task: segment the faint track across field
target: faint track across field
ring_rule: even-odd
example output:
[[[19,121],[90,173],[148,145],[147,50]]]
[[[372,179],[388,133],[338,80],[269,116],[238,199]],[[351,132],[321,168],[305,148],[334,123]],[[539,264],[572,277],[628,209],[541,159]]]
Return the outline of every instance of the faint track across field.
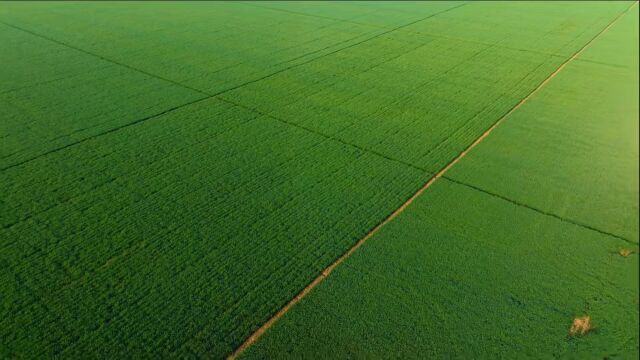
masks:
[[[537,93],[571,62],[577,58],[595,40],[615,24],[619,19],[630,11],[639,2],[635,2],[624,11],[619,14],[605,27],[593,37],[583,46],[565,61],[551,74],[545,79],[532,91],[515,105],[506,113],[497,120],[463,151],[432,177],[406,201],[353,245],[350,249],[339,257],[327,267],[309,284],[242,343],[233,353],[228,356],[228,360],[236,359],[243,352],[260,338],[266,331],[324,280],[330,275],[333,270],[348,258],[383,227],[394,219],[405,210],[427,189],[436,181],[440,178],[451,168],[487,137],[488,137],[495,128]]]
[[[24,164],[48,155],[113,132],[136,125],[190,105],[216,97],[223,94],[266,79],[292,69],[356,46],[403,28],[428,19],[438,15],[465,6],[466,2],[429,15],[420,19],[407,23],[369,37],[365,39],[313,58],[307,61],[300,62],[269,74],[214,93],[205,92],[182,84],[121,63],[51,38],[24,28],[2,21],[0,23],[10,27],[53,42],[61,45],[99,58],[112,63],[117,64],[152,77],[167,81],[176,85],[181,86],[204,95],[204,96],[188,102],[140,119],[112,128],[108,130],[74,142],[53,149],[32,157],[4,167],[0,169],[1,172]]]

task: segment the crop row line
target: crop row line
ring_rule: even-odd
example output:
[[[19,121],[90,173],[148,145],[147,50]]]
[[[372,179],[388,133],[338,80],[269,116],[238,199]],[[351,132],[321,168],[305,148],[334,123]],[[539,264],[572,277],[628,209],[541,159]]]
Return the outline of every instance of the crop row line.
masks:
[[[298,56],[283,61],[275,64],[270,65],[270,67],[274,67],[292,62],[302,58],[304,58],[319,52],[325,51],[326,50],[354,40],[360,37],[362,37],[367,34],[359,34],[355,36],[324,47],[322,48],[310,51]],[[245,64],[248,62],[245,60],[228,65],[211,72],[207,75],[213,75],[235,67],[241,65]],[[299,46],[304,45],[316,40],[317,39],[313,39],[313,40],[300,43],[284,48],[283,48],[278,51],[285,51]],[[209,95],[209,94],[201,90],[199,91],[203,93]],[[324,27],[320,27],[315,30],[319,30]],[[275,52],[270,52],[269,54],[277,53]]]
[[[486,110],[490,108],[493,103],[489,103],[481,109],[467,122],[465,122],[453,131],[450,137],[444,139],[434,147],[427,152],[424,156],[427,157],[444,145],[453,137],[457,134],[461,132]],[[545,65],[545,61],[543,61],[525,75],[509,92],[515,92],[519,85],[530,76],[532,76],[540,68]],[[601,33],[598,33],[582,48],[578,50],[579,51],[573,55],[573,60],[579,60],[576,56],[580,53]],[[589,29],[586,29],[573,39],[562,45],[565,46],[576,40],[585,33]],[[554,74],[558,72],[560,68],[558,68],[546,79],[550,79]],[[506,93],[497,97],[494,102],[497,102],[502,97],[506,95]],[[552,54],[546,54],[551,57],[559,56]],[[497,49],[501,46],[495,45]],[[565,66],[562,63],[560,67]],[[613,21],[615,22],[617,16]]]
[[[46,156],[66,149],[85,142],[117,131],[146,121],[163,115],[174,111],[186,106],[191,105],[210,98],[211,97],[202,97],[195,100],[179,105],[173,107],[137,120],[106,130],[102,132],[67,144],[53,149],[16,163],[3,167],[0,171],[5,171],[15,167],[17,167]]]
[[[438,81],[451,71],[452,71],[462,66],[490,48],[490,46],[484,48],[450,67],[435,77],[426,81],[422,82],[416,86],[411,88],[409,92],[412,93],[416,93],[420,90]],[[383,107],[377,108],[371,112],[367,113],[368,117],[374,116],[383,111],[396,105],[402,101],[397,99]],[[390,137],[405,129],[412,127],[417,122],[421,120],[417,117],[416,119],[395,129],[395,131]],[[405,55],[425,45],[424,44],[407,52],[394,57],[393,58],[364,71],[363,74],[378,66],[387,62]],[[412,167],[428,172],[433,172],[427,169],[411,163]],[[353,127],[356,124],[352,123],[341,128],[340,131],[344,131]],[[373,150],[362,148],[363,149],[382,156],[386,157]],[[346,102],[365,93],[365,92],[357,94],[355,97],[347,99]],[[358,146],[356,145],[347,143],[339,139],[335,138],[335,140],[354,146]],[[329,86],[336,85],[334,83]],[[448,136],[445,141],[449,139]],[[390,159],[392,158],[388,157],[386,158]],[[403,162],[403,163],[407,164],[409,163]]]
[[[37,33],[25,28],[8,23],[0,20],[0,23],[10,27],[27,33],[32,35],[55,43],[63,46],[98,58],[104,61],[115,64],[151,77],[157,78],[176,85],[183,87],[201,94],[206,94],[200,90],[193,88],[189,86],[161,76],[147,72],[146,71],[123,63],[103,56],[95,53],[69,44],[52,38],[48,36]]]
[[[473,44],[491,46],[500,49],[512,50],[547,56],[565,58],[566,55],[557,54],[549,52],[540,51],[529,49],[513,47],[504,45],[498,45],[498,43],[492,43],[474,40],[466,39],[458,37],[432,33],[423,31],[418,31],[404,30],[404,32],[414,35],[423,35],[440,39],[449,40],[453,40]],[[356,25],[366,26],[379,29],[389,29],[389,26],[375,24],[356,21],[349,19],[342,19],[325,16],[321,16],[294,11],[274,8],[262,5],[258,5],[251,3],[237,2],[235,3],[254,7],[264,9],[296,15],[331,20],[341,23],[348,23]]]
[[[427,172],[427,169],[411,163],[385,155],[374,150],[355,144],[348,142],[336,137],[328,135],[304,126],[280,118],[251,107],[226,99],[218,97],[216,99],[253,112],[262,116],[264,116],[290,126],[295,127],[313,134],[321,136],[325,138],[357,149],[364,152],[372,154],[391,161],[397,162],[420,171]]]
[[[127,177],[131,175],[132,171],[125,172],[113,178],[95,185],[89,188],[77,195],[58,201],[53,204],[33,213],[31,213],[19,219],[2,226],[2,229],[8,229],[16,225],[24,222],[34,217],[44,213],[59,206],[66,204],[70,201],[78,199],[80,196],[84,196],[89,193],[100,189],[105,186],[106,186],[122,177]],[[169,159],[174,158],[178,156],[188,148],[188,146],[184,147],[174,148],[169,155],[157,161],[159,162]],[[211,139],[216,139],[217,137],[235,129],[235,126],[233,128],[224,130],[224,131],[215,133],[211,138],[193,143],[189,146],[196,146]],[[246,124],[255,120],[258,116],[257,114],[256,117],[250,118],[246,122],[242,122],[239,126]],[[149,165],[155,164],[157,162],[155,161],[148,164]]]
[[[272,77],[276,75],[289,70],[312,62],[317,60],[337,53],[362,44],[369,41],[411,25],[438,15],[455,9],[467,4],[462,4],[457,6],[435,13],[417,20],[394,28],[387,31],[376,34],[365,39],[346,46],[325,54],[323,54],[307,61],[292,65],[264,76],[238,85],[218,92],[210,96],[214,97],[225,93]]]
[[[305,192],[299,192],[290,198],[285,199],[275,208],[271,211],[263,214],[258,218],[248,220],[244,225],[248,231],[259,229],[261,223],[267,222],[271,216],[283,212],[290,211],[289,204],[293,202],[298,201],[304,196]],[[94,276],[99,272],[104,271],[112,262],[129,254],[136,254],[138,249],[144,249],[141,244],[145,242],[144,240],[125,248],[113,257],[109,258],[97,268],[89,269],[85,275],[90,276]],[[333,178],[344,168],[349,166],[348,162],[335,167],[331,172],[324,175],[319,182],[315,183],[312,187],[318,186],[329,179]],[[243,300],[249,294],[242,294],[233,301],[224,312],[222,316],[232,313],[233,308],[239,306],[241,300]],[[164,235],[177,232],[189,225],[182,223],[174,227],[170,228],[167,232],[149,235],[151,239],[159,234]],[[80,278],[52,291],[63,291],[72,287],[78,283],[86,279]],[[219,219],[228,220],[235,217],[239,209],[235,208],[222,215]],[[188,338],[185,343],[171,349],[169,352],[173,352],[177,351],[201,331],[199,329],[195,334]],[[193,269],[193,267],[184,267],[177,272],[176,276],[179,277]],[[205,263],[210,258],[206,258],[212,254],[206,254],[198,260],[198,263]],[[292,161],[297,157],[293,156],[277,164],[282,165]],[[119,320],[124,316],[121,312],[113,315],[113,320]],[[67,345],[61,352],[63,352],[72,347],[77,345],[77,341]],[[225,242],[220,245],[220,251],[231,244],[230,242]],[[229,293],[224,293],[224,297],[231,298],[237,296]],[[321,141],[310,146],[311,149],[321,145]],[[202,190],[200,189],[189,189],[188,194]],[[82,335],[82,339],[90,337],[90,333]],[[283,178],[278,185],[286,183],[287,180]],[[240,184],[235,191],[243,187],[245,184]],[[154,191],[152,195],[159,194],[161,191]],[[232,192],[230,192],[228,198],[232,198]],[[191,178],[199,176],[195,174]],[[250,254],[249,250],[245,254]],[[98,330],[92,330],[93,333]]]
[[[287,215],[287,212],[291,210],[287,205],[299,201],[304,201],[303,197],[306,192],[299,192],[275,209],[270,215],[279,214]],[[295,267],[293,267],[288,270],[290,261],[284,263],[277,271],[268,275],[268,280],[274,283],[291,273],[296,272]],[[339,174],[343,170],[349,166],[349,164],[342,164],[321,177],[320,181],[310,186],[309,190],[319,186],[325,182]],[[230,315],[240,304],[248,299],[252,296],[252,292],[246,292],[234,300],[233,305],[225,310],[223,316]],[[192,335],[182,344],[174,348],[170,351],[172,358],[179,350],[183,349],[188,342],[204,333],[207,325],[203,325],[199,330]],[[328,243],[323,241],[310,242],[298,249],[297,254],[310,252],[314,249],[320,249],[321,245]],[[261,223],[269,221],[266,214],[254,221],[246,225],[249,230],[260,231]],[[274,247],[265,243],[266,248],[275,253],[281,251],[279,245]],[[235,260],[236,262],[248,261],[250,258],[250,250],[244,256]],[[333,218],[335,221],[328,227],[333,227],[341,221],[341,218]],[[353,212],[358,212],[366,204],[361,204]],[[288,231],[294,224],[287,224],[284,231]],[[263,282],[257,286],[263,288],[267,287]],[[236,323],[234,327],[234,331],[242,324]],[[359,153],[358,157],[364,155]],[[281,271],[285,272],[283,275]]]
[[[160,112],[108,130],[51,150],[11,165],[6,166],[0,169],[1,172],[24,164],[48,155],[96,138],[144,122],[173,111],[223,94],[230,91],[258,82],[289,70],[353,47],[400,29],[449,11],[459,8],[465,5],[465,3],[434,13],[422,18],[375,35],[360,41],[319,56],[304,62],[298,63],[264,76],[220,91],[212,94],[196,89],[191,88],[185,85],[179,83],[115,61],[93,53],[26,29],[1,21],[0,23],[13,28],[50,41],[75,50],[100,58],[106,61],[123,66],[129,69],[143,73],[149,76],[164,80],[169,82],[195,91],[205,96]]]
[[[594,60],[581,58],[575,60],[588,63],[594,64],[611,67],[618,68],[626,68],[626,66],[617,64],[609,63],[601,61]]]
[[[364,237],[358,240],[355,244],[328,266],[314,279],[288,302],[281,307],[273,316],[252,334],[232,353],[228,356],[228,360],[235,359],[254,343],[274,324],[294,306],[330,275],[333,270],[347,259],[367,241],[376,234],[386,225],[403,212],[423,193],[436,181],[480,143],[498,126],[514,112],[537,93],[562,70],[566,67],[566,65],[575,59],[597,38],[606,31],[625,14],[630,11],[637,2],[635,2],[630,6],[619,14],[605,27],[594,36],[582,47],[566,60],[551,74],[527,95],[502,116],[437,173],[433,176],[419,189],[408,199],[377,225],[370,230]]]
[[[393,56],[376,63],[374,65],[354,74],[354,76],[358,76],[366,74],[381,66],[397,59],[427,45],[428,42],[415,47],[414,47],[407,51]],[[337,80],[324,84],[326,87],[320,87],[319,90],[307,94],[305,98],[299,98],[291,102],[283,103],[281,107],[287,107],[296,105],[303,101],[306,98],[309,98],[319,94],[325,91],[331,91],[334,86],[340,82]],[[332,106],[337,107],[357,98],[357,97],[365,95],[371,89],[365,89],[367,90],[360,91],[354,95],[341,97],[340,101],[332,103]],[[387,105],[387,106],[373,110],[373,112],[369,112],[364,115],[368,116],[372,116],[391,105]],[[343,126],[337,132],[345,131],[355,125],[354,123],[350,123],[349,125]],[[311,87],[321,83],[321,81],[316,81],[306,85]]]
[[[367,23],[355,21],[352,19],[341,19],[328,16],[317,15],[313,14],[309,14],[302,12],[285,9],[280,9],[262,5],[258,5],[254,3],[239,1],[234,3],[239,4],[255,8],[264,9],[272,11],[301,16],[334,21],[338,23],[347,23],[356,25],[367,26],[375,28],[382,29],[389,28],[383,26]]]
[[[442,146],[446,145],[451,139],[456,137],[466,129],[473,124],[474,120],[478,118],[488,109],[502,98],[510,92],[504,92],[488,103],[472,115],[469,120],[464,122],[457,127],[455,129],[450,135],[450,136],[443,139],[435,146],[428,150],[424,155],[424,157],[428,157],[432,154],[439,150]],[[509,90],[515,92],[522,83],[530,76],[543,66],[545,65],[545,62],[542,62],[522,77],[513,87],[513,88]]]
[[[134,253],[133,249],[139,247],[139,243],[135,243],[124,248],[119,253],[105,261],[102,265],[97,268],[93,267],[85,269],[82,277],[70,280],[70,282],[61,284],[61,287],[49,290],[53,293],[64,290],[73,286],[84,279],[87,276],[92,276],[100,270],[106,268],[108,264],[112,262],[117,258],[121,258],[123,253]],[[322,141],[312,142],[307,146],[301,156],[290,156],[276,164],[276,167],[280,167],[302,157],[306,157],[307,150],[311,150],[321,145],[327,139]],[[276,208],[269,212],[269,216],[281,211],[284,211],[288,203],[293,201],[304,193],[300,192],[290,199],[288,199]],[[168,185],[153,190],[144,196],[145,201],[154,196],[158,196],[169,189]],[[226,201],[232,199],[235,193],[250,183],[245,183],[239,182],[233,190],[226,192]],[[165,232],[148,233],[147,236],[153,238],[159,234],[166,235],[186,226],[184,223]],[[223,221],[234,217],[238,209],[233,209],[221,215]],[[247,228],[255,227],[259,220],[265,220],[268,215],[264,215],[259,219],[253,219],[251,223],[246,224]],[[125,206],[132,208],[144,205],[142,200],[137,200]],[[82,232],[87,230],[84,228],[72,233],[66,238],[73,238]],[[262,182],[263,173],[257,177],[251,180],[257,183]],[[279,186],[286,183],[286,178],[280,177],[279,182],[274,184]],[[182,196],[194,193],[200,190],[188,189]],[[235,169],[224,173],[220,178],[230,176]],[[109,218],[115,215],[120,209],[115,212],[106,214],[105,217]],[[196,173],[188,177],[186,180],[196,178],[200,175]],[[340,170],[349,165],[343,163],[336,171]],[[333,174],[329,174],[324,177],[323,182],[328,178],[332,178]],[[58,241],[57,246],[63,246]],[[39,248],[36,252],[41,252]],[[317,186],[319,183],[311,186]],[[161,229],[157,231],[165,231]],[[267,139],[262,140],[267,142]]]
[[[605,235],[619,239],[633,245],[638,245],[638,244],[624,237],[597,228],[590,225],[578,222],[543,210],[527,204],[520,202],[499,194],[492,192],[471,184],[457,180],[447,176],[443,176],[443,178],[456,184],[464,186],[483,193],[506,201],[518,206],[532,210],[540,214],[552,217],[561,221],[575,225]]]

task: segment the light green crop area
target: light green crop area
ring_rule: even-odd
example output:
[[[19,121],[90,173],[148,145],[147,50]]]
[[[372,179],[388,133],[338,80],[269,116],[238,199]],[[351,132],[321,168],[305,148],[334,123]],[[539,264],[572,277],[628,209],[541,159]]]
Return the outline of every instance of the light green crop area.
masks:
[[[638,357],[638,256],[620,256],[621,249],[637,251],[638,193],[638,13],[637,6],[568,65],[524,105],[516,110],[484,140],[403,212],[348,259],[244,353],[246,358],[330,358],[336,353],[352,358],[609,358],[632,359]],[[589,315],[594,330],[584,335],[570,335],[572,320]]]
[[[481,146],[466,157],[464,166],[455,167],[446,175],[453,179],[508,198],[550,213],[638,243],[638,183],[639,145],[638,140],[639,122],[638,95],[638,13],[636,9],[621,20],[560,73],[543,91],[520,108],[504,126],[500,126]]]
[[[326,268],[407,200],[432,177],[631,6],[630,2],[70,2],[0,2],[0,358],[225,358]],[[622,18],[482,144],[387,227],[279,323],[246,354],[261,357],[346,357],[544,355],[633,353],[639,336],[630,327],[638,322],[636,254],[621,259],[615,251],[638,240],[637,9]],[[573,313],[591,312],[598,330],[580,339],[565,338]]]
[[[255,344],[247,350],[245,358],[332,358],[332,354],[343,354],[345,358],[610,358],[632,359],[637,354],[638,324],[638,256],[622,258],[615,252],[628,244],[623,241],[570,224],[462,185],[440,179],[401,215],[385,227],[281,319]],[[573,318],[590,315],[596,330],[584,336],[570,337],[569,331]]]

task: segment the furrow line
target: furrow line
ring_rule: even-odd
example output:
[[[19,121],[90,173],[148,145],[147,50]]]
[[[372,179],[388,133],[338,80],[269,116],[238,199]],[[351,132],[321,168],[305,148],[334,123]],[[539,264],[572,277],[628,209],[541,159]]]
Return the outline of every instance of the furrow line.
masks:
[[[552,217],[561,221],[603,234],[626,242],[633,245],[638,245],[638,243],[633,242],[633,241],[616,234],[605,231],[586,224],[581,223],[549,212],[543,210],[521,202],[514,200],[502,195],[488,191],[482,188],[452,178],[447,176],[443,176],[444,179],[453,183],[464,186],[483,193],[506,201],[518,206],[523,207],[543,215]]]
[[[272,326],[294,306],[330,275],[333,270],[348,258],[383,227],[397,217],[436,181],[443,176],[447,171],[461,160],[470,151],[485,139],[491,132],[539,91],[572,61],[578,57],[591,43],[615,24],[620,18],[631,10],[638,3],[635,2],[617,16],[604,28],[600,31],[582,47],[566,60],[551,74],[526,96],[510,109],[508,112],[498,119],[486,130],[443,168],[431,178],[407,200],[403,203],[386,218],[367,233],[348,250],[327,267],[303,289],[281,308],[266,322],[252,334],[232,353],[226,358],[229,360],[235,359],[254,343]]]
[[[508,46],[496,45],[498,44],[473,40],[456,37],[440,34],[431,33],[423,31],[415,31],[405,30],[406,33],[421,36],[425,36],[442,39],[446,39],[469,43],[481,45],[493,46],[497,48],[518,51],[564,58],[566,55],[545,52],[528,49],[510,47]],[[378,29],[390,29],[389,26],[380,25],[369,23],[354,21],[350,19],[341,19],[325,16],[321,16],[288,10],[274,8],[262,5],[256,5],[251,3],[247,3],[239,1],[235,3],[250,6],[257,8],[266,9],[279,12],[296,15],[321,19],[332,20],[338,23],[348,23],[356,25],[366,26]]]
[[[69,144],[51,150],[11,165],[0,168],[0,172],[16,167],[45,156],[65,149],[95,138],[138,124],[181,108],[190,105],[203,101],[260,81],[297,67],[301,66],[325,57],[364,43],[371,40],[392,32],[438,15],[465,6],[466,2],[457,6],[446,9],[417,20],[378,34],[353,44],[344,47],[301,63],[295,64],[265,76],[220,91],[212,94],[207,93],[200,90],[194,90],[206,96],[174,107],[153,115],[122,125]],[[101,56],[86,51],[66,44],[57,40],[47,37],[13,25],[0,20],[0,23],[31,34],[85,53],[102,58]],[[141,71],[127,65],[119,64],[134,70]],[[178,85],[182,85],[170,80],[166,80]],[[143,72],[149,76],[156,76],[145,72]],[[103,58],[107,61],[113,61]]]
[[[206,96],[162,111],[160,112],[119,126],[88,137],[45,152],[11,165],[1,168],[0,171],[5,171],[15,167],[17,167],[46,156],[94,139],[102,136],[146,121],[166,114],[179,109],[211,98],[211,96]]]
[[[257,5],[254,3],[240,1],[235,2],[235,4],[239,4],[256,8],[262,9],[294,15],[314,18],[334,21],[337,23],[347,23],[356,25],[367,26],[380,29],[388,29],[388,27],[372,24],[354,21],[351,19],[342,19],[326,16],[310,14],[305,13],[291,10],[282,9],[261,5]]]
[[[317,60],[337,53],[342,51],[362,44],[403,28],[428,19],[446,12],[462,7],[467,4],[460,4],[460,5],[446,9],[414,21],[377,34],[360,41],[338,49],[301,63],[295,64],[267,75],[221,91],[212,96],[217,96],[230,91],[258,82],[294,68],[307,64]]]
[[[10,27],[32,35],[55,43],[63,46],[98,58],[102,60],[143,74],[155,78],[177,85],[204,95],[210,95],[200,90],[167,78],[154,74],[148,72],[103,56],[66,43],[38,33],[0,20],[0,23]]]
[[[285,120],[251,107],[226,99],[218,97],[216,99],[253,112],[260,115],[267,117],[279,122],[323,137],[357,149],[364,152],[369,153],[394,162],[397,162],[420,171],[427,172],[427,169],[411,163],[387,156],[374,150],[369,149],[356,144],[350,143],[338,138],[323,133],[301,125]]]

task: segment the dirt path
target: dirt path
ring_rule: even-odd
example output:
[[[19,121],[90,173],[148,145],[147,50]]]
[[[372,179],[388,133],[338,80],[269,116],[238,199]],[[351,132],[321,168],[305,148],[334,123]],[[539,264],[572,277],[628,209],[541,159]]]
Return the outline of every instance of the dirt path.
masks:
[[[488,136],[493,130],[531,98],[536,94],[571,62],[574,60],[599,37],[613,26],[619,19],[630,11],[630,10],[639,3],[636,1],[626,10],[618,15],[603,29],[599,32],[581,48],[563,63],[551,74],[537,86],[534,90],[521,100],[504,115],[500,118],[463,151],[430,179],[416,192],[406,201],[385,219],[371,230],[362,238],[355,243],[350,249],[322,271],[316,278],[276,313],[241,344],[227,359],[231,360],[235,359],[244,351],[255,342],[277,321],[295,305],[325,279],[330,275],[333,270],[349,257],[382,228],[399,215],[410,205],[427,189]]]

